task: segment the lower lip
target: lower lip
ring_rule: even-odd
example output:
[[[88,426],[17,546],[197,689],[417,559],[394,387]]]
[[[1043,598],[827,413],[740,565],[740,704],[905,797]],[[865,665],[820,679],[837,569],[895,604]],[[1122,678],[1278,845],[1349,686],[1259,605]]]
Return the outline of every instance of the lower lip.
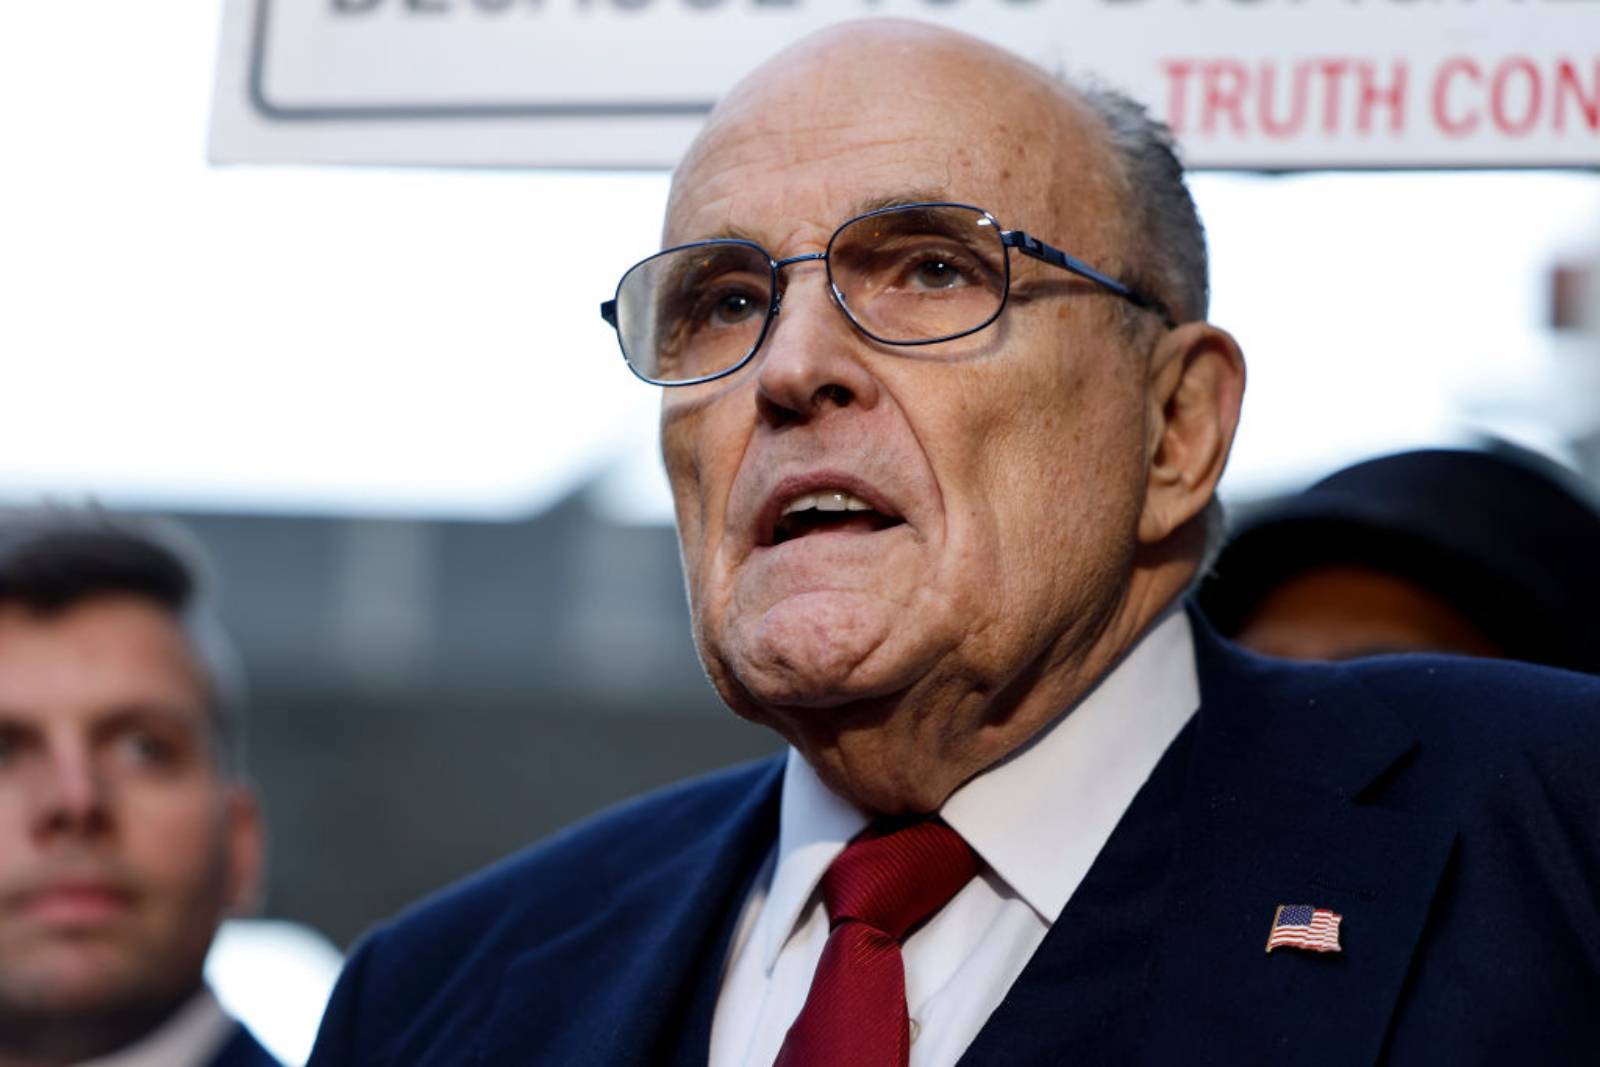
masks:
[[[858,537],[887,532],[902,528],[905,524],[901,522],[886,526],[875,525],[875,520],[863,518],[857,520],[843,519],[826,526],[820,526],[781,542],[777,542],[766,547],[781,547],[817,538],[832,536],[853,536]]]
[[[71,888],[45,891],[32,897],[24,908],[25,913],[36,920],[58,925],[87,925],[104,922],[118,917],[128,910],[131,902],[127,895],[112,889],[90,888]]]
[[[847,526],[814,530],[803,535],[757,549],[753,558],[766,560],[769,564],[834,567],[875,567],[886,559],[885,554],[902,540],[909,527],[901,524],[876,531],[860,526]]]

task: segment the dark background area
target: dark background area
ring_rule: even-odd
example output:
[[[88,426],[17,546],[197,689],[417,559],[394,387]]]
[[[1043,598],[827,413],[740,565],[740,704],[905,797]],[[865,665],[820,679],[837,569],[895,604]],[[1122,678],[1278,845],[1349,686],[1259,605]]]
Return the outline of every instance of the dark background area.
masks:
[[[365,928],[422,896],[617,800],[694,774],[779,750],[777,738],[727,712],[704,677],[692,646],[675,535],[667,526],[618,526],[599,517],[581,491],[533,519],[504,523],[330,519],[208,514],[172,515],[199,538],[217,571],[217,609],[244,657],[251,690],[248,766],[263,795],[272,840],[266,915],[309,923],[346,948]]]

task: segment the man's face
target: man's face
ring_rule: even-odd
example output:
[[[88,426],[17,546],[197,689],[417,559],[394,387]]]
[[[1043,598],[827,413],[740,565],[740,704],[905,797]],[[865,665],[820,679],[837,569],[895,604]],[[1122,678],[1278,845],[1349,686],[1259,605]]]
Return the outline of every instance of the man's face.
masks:
[[[972,336],[920,349],[877,345],[854,330],[827,298],[821,264],[787,267],[782,309],[755,360],[729,378],[663,393],[662,447],[675,498],[697,641],[714,681],[736,711],[763,720],[774,707],[822,709],[939,685],[990,698],[1031,670],[1056,667],[1107,623],[1127,580],[1140,514],[1146,458],[1145,364],[1117,327],[1115,299],[1065,273],[1013,254],[1011,301],[998,323]],[[1099,138],[1048,82],[1026,67],[941,39],[905,47],[867,34],[823,43],[733,93],[676,176],[664,237],[668,245],[721,235],[749,236],[776,258],[820,251],[843,220],[885,201],[938,199],[974,204],[1104,269],[1119,270],[1118,203]],[[879,514],[819,523],[780,543],[773,521],[797,496],[844,491]]]
[[[0,1018],[86,1015],[161,1006],[197,988],[207,948],[223,913],[252,889],[258,832],[248,795],[220,775],[205,688],[184,633],[170,615],[143,599],[107,595],[43,617],[14,604],[0,606]]]
[[[1505,653],[1461,610],[1429,588],[1402,575],[1358,564],[1319,565],[1285,578],[1261,599],[1233,639],[1243,646],[1268,655],[1312,661],[1336,661],[1381,654],[1436,652],[1500,658]]]

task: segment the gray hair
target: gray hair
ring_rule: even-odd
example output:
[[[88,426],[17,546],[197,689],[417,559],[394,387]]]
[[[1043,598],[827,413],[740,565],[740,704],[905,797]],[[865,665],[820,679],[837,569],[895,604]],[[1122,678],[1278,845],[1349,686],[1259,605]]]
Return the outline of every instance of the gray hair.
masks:
[[[1129,218],[1123,269],[1126,282],[1164,302],[1178,322],[1204,320],[1209,308],[1208,254],[1204,227],[1185,180],[1185,171],[1170,127],[1151,116],[1145,106],[1121,91],[1099,83],[1075,87],[1080,97],[1104,125],[1108,144],[1118,165]],[[1191,589],[1211,570],[1227,538],[1227,518],[1220,500],[1213,495],[1200,516],[1203,532],[1203,554],[1191,584]],[[1148,323],[1149,317],[1131,305],[1123,304],[1124,324],[1133,333]]]
[[[1104,125],[1108,144],[1120,167],[1129,217],[1125,270],[1128,282],[1163,301],[1179,322],[1205,319],[1209,300],[1208,261],[1204,228],[1185,180],[1185,172],[1169,126],[1151,117],[1146,107],[1127,95],[1104,85],[1092,83],[1077,90],[1081,98]]]

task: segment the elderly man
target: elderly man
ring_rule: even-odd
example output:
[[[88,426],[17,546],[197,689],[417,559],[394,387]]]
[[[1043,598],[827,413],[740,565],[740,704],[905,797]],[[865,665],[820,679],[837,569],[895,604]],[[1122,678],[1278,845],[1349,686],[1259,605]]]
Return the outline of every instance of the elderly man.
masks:
[[[923,25],[876,21],[832,29],[787,50],[727,95],[675,174],[662,253],[631,269],[604,309],[636,374],[663,387],[661,425],[699,651],[723,700],[791,743],[787,758],[698,781],[613,811],[451,891],[369,938],[336,990],[313,1063],[846,1065],[1455,1062],[1518,1054],[1547,1063],[1589,1054],[1587,1020],[1600,988],[1595,900],[1600,687],[1578,678],[1501,665],[1396,660],[1359,668],[1276,665],[1225,646],[1179,604],[1197,572],[1244,385],[1241,354],[1229,335],[1208,324],[1202,233],[1163,131],[1115,94],[1074,92],[997,48]]]
[[[201,980],[205,957],[220,920],[254,895],[263,846],[256,805],[235,764],[236,713],[210,639],[194,627],[194,581],[177,555],[146,535],[97,520],[57,516],[0,523],[0,1067],[271,1067],[277,1062],[223,1010]]]

